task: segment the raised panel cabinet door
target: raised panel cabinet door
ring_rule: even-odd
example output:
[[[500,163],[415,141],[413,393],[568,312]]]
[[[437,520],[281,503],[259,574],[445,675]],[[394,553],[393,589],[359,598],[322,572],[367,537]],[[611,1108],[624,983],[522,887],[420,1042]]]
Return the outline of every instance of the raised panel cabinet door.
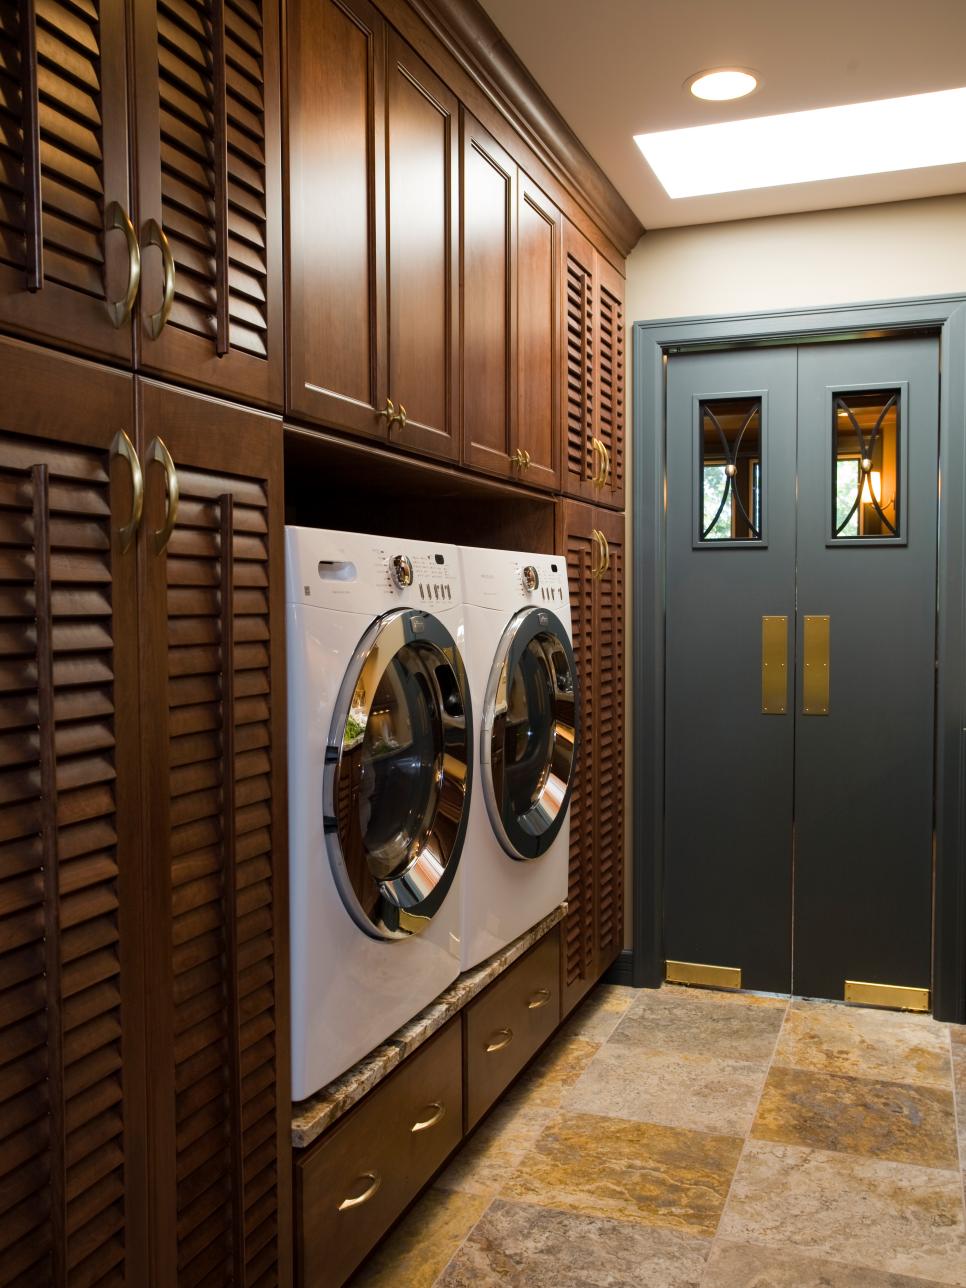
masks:
[[[0,6],[0,232],[0,327],[82,352],[130,363],[132,355],[131,306],[137,286],[137,248],[130,219],[131,198],[128,153],[125,21],[125,0],[4,0]]]
[[[386,195],[388,307],[388,394],[400,416],[390,424],[390,441],[425,454],[455,460],[459,452],[457,425],[459,294],[458,244],[459,164],[458,102],[454,95],[395,32],[390,30],[388,46],[386,143]]]
[[[558,503],[557,550],[567,558],[573,644],[578,684],[579,745],[574,785],[570,805],[570,842],[567,919],[563,922],[561,945],[561,1015],[567,1015],[597,979],[597,937],[595,923],[596,878],[595,873],[595,786],[597,778],[597,690],[594,671],[596,578],[602,563],[602,550],[595,535],[594,508],[568,500]]]
[[[135,101],[139,231],[142,261],[137,368],[260,405],[281,409],[283,400],[281,145],[278,7],[276,0],[135,0]]]
[[[594,435],[604,450],[597,453],[603,458],[594,485],[596,499],[599,504],[621,508],[624,504],[625,382],[625,355],[624,278],[610,263],[598,254],[596,258],[595,363]]]
[[[140,894],[138,671],[134,533],[137,519],[132,377],[11,340],[2,340],[4,400],[0,418],[0,1051],[0,1284],[146,1283],[148,1276]]]
[[[516,385],[517,405],[515,447],[525,451],[525,467],[520,475],[527,484],[556,490],[560,480],[560,385],[559,380],[561,215],[557,208],[524,173],[520,172],[518,188],[517,241],[517,318]]]
[[[387,438],[385,167],[386,22],[368,0],[291,0],[287,16],[288,205],[290,273],[288,315],[289,381],[286,410],[296,416],[375,438]]]
[[[522,456],[514,462],[516,431],[515,381],[516,347],[516,266],[517,166],[512,159],[464,108],[462,115],[462,181],[460,206],[462,239],[462,431],[464,464],[504,477],[523,473]]]
[[[595,579],[593,629],[595,780],[592,813],[596,852],[594,862],[596,879],[595,902],[595,926],[598,974],[605,972],[624,948],[624,889],[625,635],[624,560],[625,540],[624,514],[598,508],[593,517],[603,545],[599,576]]]
[[[285,708],[283,661],[283,529],[280,419],[140,380],[139,432],[145,469],[145,515],[139,553],[142,584],[143,727],[145,731],[144,824],[148,847],[146,887],[151,1141],[155,1162],[153,1255],[158,1285],[291,1283],[291,1183],[287,976],[286,814],[284,776]]]
[[[595,399],[597,391],[595,342],[596,338],[596,254],[590,242],[565,219],[563,229],[562,262],[562,288],[561,393],[563,400],[563,429],[561,455],[561,489],[569,495],[590,500],[596,497],[594,481],[600,470],[600,458],[593,445],[596,418]]]

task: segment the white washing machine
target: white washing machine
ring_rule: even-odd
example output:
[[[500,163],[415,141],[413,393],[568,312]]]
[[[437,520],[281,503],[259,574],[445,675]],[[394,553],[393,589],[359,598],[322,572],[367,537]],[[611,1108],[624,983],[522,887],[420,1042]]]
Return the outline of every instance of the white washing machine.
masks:
[[[459,974],[460,860],[468,818],[474,755],[471,706],[463,660],[464,624],[459,558],[455,547],[289,526],[286,537],[293,1078],[293,1099],[303,1099],[338,1076],[434,999]]]
[[[463,970],[475,965],[519,936],[566,899],[568,890],[569,836],[568,810],[577,755],[577,679],[572,643],[566,560],[562,557],[467,548],[460,548],[466,620],[467,660],[472,707],[476,715],[476,762],[461,883]]]

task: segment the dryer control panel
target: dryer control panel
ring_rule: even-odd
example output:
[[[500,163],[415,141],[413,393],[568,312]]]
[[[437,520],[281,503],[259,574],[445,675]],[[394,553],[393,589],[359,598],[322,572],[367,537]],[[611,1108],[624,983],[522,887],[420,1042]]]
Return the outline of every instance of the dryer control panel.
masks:
[[[409,565],[410,579],[406,585],[418,598],[421,605],[439,607],[451,605],[459,596],[457,560],[450,557],[445,550],[422,551],[409,555],[394,555],[391,560],[391,574],[401,589],[404,584],[398,581],[397,571],[400,559],[404,558]]]
[[[563,557],[550,556],[534,557],[527,563],[522,558],[517,560],[517,581],[520,597],[524,601],[531,604],[542,603],[550,605],[562,605],[567,599],[567,582],[566,563]]]

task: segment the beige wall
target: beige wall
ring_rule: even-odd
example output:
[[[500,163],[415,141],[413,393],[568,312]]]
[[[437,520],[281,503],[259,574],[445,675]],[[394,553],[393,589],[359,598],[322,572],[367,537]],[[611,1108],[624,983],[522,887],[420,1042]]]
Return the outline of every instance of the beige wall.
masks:
[[[627,260],[626,315],[629,328],[635,321],[792,308],[947,293],[966,293],[966,194],[908,202],[655,231],[645,235]],[[627,399],[629,440],[633,405],[629,361]],[[627,588],[628,648],[633,577],[631,568]],[[630,873],[624,941],[630,943]],[[628,686],[628,754],[630,750],[630,682]],[[630,538],[630,495],[628,491],[628,542]]]

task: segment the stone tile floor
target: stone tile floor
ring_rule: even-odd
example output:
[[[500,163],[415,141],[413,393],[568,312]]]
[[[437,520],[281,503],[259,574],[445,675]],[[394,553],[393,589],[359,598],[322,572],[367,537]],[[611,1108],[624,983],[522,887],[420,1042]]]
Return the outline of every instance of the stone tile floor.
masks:
[[[489,1285],[552,1285],[557,1288],[900,1288],[966,1287],[966,1223],[963,1166],[966,1161],[966,1029],[915,1016],[822,1003],[668,987],[657,992],[602,985],[590,996],[352,1282],[354,1288],[485,1288]]]

